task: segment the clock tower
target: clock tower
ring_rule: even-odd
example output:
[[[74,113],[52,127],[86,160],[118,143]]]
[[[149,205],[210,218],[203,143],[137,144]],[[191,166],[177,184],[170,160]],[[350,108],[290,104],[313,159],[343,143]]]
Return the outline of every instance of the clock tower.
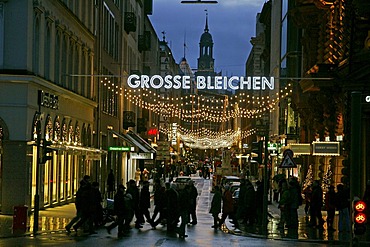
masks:
[[[197,76],[215,76],[214,68],[213,47],[213,41],[212,36],[209,32],[208,23],[208,13],[206,13],[206,22],[204,32],[201,36],[199,45],[200,47],[200,54],[198,60],[197,72],[194,74]]]

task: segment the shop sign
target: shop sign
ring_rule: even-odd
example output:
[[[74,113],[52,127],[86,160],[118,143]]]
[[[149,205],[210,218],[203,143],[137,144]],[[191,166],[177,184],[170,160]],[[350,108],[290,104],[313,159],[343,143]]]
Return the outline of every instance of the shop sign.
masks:
[[[311,153],[311,144],[307,143],[290,143],[289,146],[289,148],[293,151],[295,155],[310,155]]]
[[[172,131],[171,140],[171,145],[177,145],[177,123],[172,123],[172,128],[171,133]]]
[[[153,153],[141,153],[131,152],[130,154],[130,158],[133,159],[153,159]]]
[[[158,133],[158,129],[156,128],[153,128],[149,129],[147,134],[150,136],[156,136]]]
[[[340,156],[340,143],[338,142],[313,142],[313,155],[318,156]]]
[[[87,154],[86,156],[86,160],[99,160],[100,162],[101,158],[101,155],[99,154]]]
[[[132,151],[134,150],[131,150],[135,148],[128,146],[111,146],[107,149],[110,151],[117,151],[128,152]]]
[[[59,101],[58,96],[42,91],[43,90],[38,90],[38,104],[44,107],[45,107],[57,110],[59,107]]]

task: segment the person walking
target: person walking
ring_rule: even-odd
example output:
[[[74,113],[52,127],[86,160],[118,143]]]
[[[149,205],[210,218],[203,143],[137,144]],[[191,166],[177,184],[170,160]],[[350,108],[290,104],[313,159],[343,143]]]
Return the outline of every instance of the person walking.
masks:
[[[336,201],[336,208],[337,208],[339,212],[338,227],[339,232],[348,232],[351,230],[350,223],[349,213],[350,199],[349,191],[347,190],[343,184],[338,184],[337,186]]]
[[[110,173],[108,174],[107,181],[107,188],[108,198],[113,198],[113,194],[115,190],[115,177],[113,173],[113,169],[110,169]]]
[[[79,189],[77,190],[75,202],[76,212],[76,216],[67,224],[65,228],[67,232],[67,233],[71,233],[71,229],[82,217],[82,194],[83,188],[81,187],[85,186],[85,180],[81,180]]]
[[[191,215],[191,220],[190,224],[195,225],[197,224],[197,219],[196,210],[198,193],[197,189],[194,184],[194,180],[190,180],[188,184],[189,185],[188,190],[189,188],[190,201],[189,214],[189,220],[190,222],[190,217]]]
[[[246,214],[244,219],[245,223],[249,226],[253,226],[254,222],[255,224],[256,217],[256,213],[255,194],[255,190],[253,185],[248,178],[247,180],[246,178],[246,190],[245,201],[244,201],[246,209]]]
[[[219,222],[220,220],[218,215],[221,213],[222,194],[220,188],[217,184],[214,188],[214,193],[211,204],[211,209],[210,207],[209,213],[211,213],[213,217],[214,223],[212,226],[216,231],[219,226]]]
[[[142,228],[141,223],[143,223],[142,220],[141,213],[139,205],[139,200],[140,192],[136,184],[136,181],[132,179],[130,180],[129,181],[129,185],[127,189],[127,193],[131,194],[132,198],[132,202],[134,211],[134,214],[136,218],[135,224],[135,228],[139,229]]]
[[[234,208],[232,194],[230,190],[230,186],[228,185],[225,186],[225,191],[222,197],[223,204],[222,207],[222,215],[220,220],[219,223],[220,227],[224,223],[227,217],[231,218],[234,211]]]
[[[313,181],[312,190],[312,195],[310,209],[310,222],[309,226],[314,228],[318,228],[322,229],[323,228],[324,220],[323,220],[321,211],[323,204],[323,193],[320,184],[318,180]]]
[[[83,181],[84,179],[84,184],[81,188],[81,196],[80,200],[81,206],[80,210],[81,212],[81,218],[73,227],[77,235],[77,232],[78,228],[82,226],[86,221],[88,225],[88,230],[89,234],[94,234],[96,233],[93,228],[93,222],[92,217],[94,206],[93,200],[94,196],[92,187],[90,181],[90,177],[89,175],[85,175]]]
[[[179,198],[176,184],[172,183],[170,185],[170,189],[168,189],[166,193],[167,199],[167,233],[172,233],[175,231],[176,227],[179,217],[179,213],[178,211],[179,207],[178,198]]]
[[[116,227],[118,226],[118,236],[119,238],[123,236],[124,232],[124,225],[126,208],[125,205],[125,187],[121,184],[120,184],[116,193],[114,197],[114,211],[117,216],[117,218],[115,222],[114,222],[106,228],[109,235],[110,233],[111,235],[111,230]]]
[[[150,216],[149,210],[150,206],[150,196],[149,185],[149,181],[143,181],[143,186],[141,190],[139,202],[141,224],[142,222],[144,225],[146,219],[147,222],[150,223],[151,226],[154,227],[154,225],[151,217]]]
[[[165,189],[164,185],[163,187],[159,178],[157,178],[156,180],[155,178],[154,191],[154,211],[151,219],[153,223],[153,228],[154,228],[160,223],[161,223],[164,218],[165,218],[164,214],[164,210],[166,202],[165,193]],[[157,215],[159,215],[158,219],[156,220]]]
[[[187,184],[184,189],[180,190],[179,193],[179,203],[178,208],[179,214],[181,221],[180,225],[177,229],[177,233],[179,234],[179,238],[183,239],[187,237],[185,227],[186,229],[186,225],[189,221],[190,200],[190,186]]]
[[[335,213],[336,199],[336,194],[333,185],[330,185],[328,191],[325,196],[325,205],[327,213],[327,220],[326,218],[327,226],[327,230],[331,231],[335,231],[333,225]]]
[[[289,212],[288,215],[287,223],[287,227],[293,229],[298,229],[298,209],[301,204],[302,204],[301,189],[296,177],[290,177],[289,179],[288,186],[290,198]]]
[[[100,227],[103,223],[103,208],[101,203],[103,202],[101,193],[99,189],[99,183],[97,182],[93,182],[92,185],[92,189],[93,199],[92,203],[93,203],[93,210],[92,214],[93,218],[93,222],[96,228]]]
[[[278,224],[278,229],[283,230],[285,229],[285,225],[287,222],[289,213],[290,199],[290,195],[288,185],[286,180],[284,179],[285,180],[280,183],[281,188],[280,189],[280,197],[279,204],[278,208],[280,209],[280,221]]]

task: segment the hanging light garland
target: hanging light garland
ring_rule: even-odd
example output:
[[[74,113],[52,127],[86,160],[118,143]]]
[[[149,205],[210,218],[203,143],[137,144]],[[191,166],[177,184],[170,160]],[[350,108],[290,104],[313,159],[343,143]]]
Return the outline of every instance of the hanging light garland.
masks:
[[[168,117],[179,117],[182,121],[189,122],[202,122],[206,121],[215,122],[226,122],[235,118],[259,118],[264,112],[273,110],[279,101],[292,93],[291,84],[288,84],[285,88],[276,93],[274,98],[267,96],[252,96],[245,93],[241,93],[237,95],[230,96],[230,99],[211,99],[203,95],[192,95],[180,97],[165,97],[155,93],[147,89],[124,89],[123,95],[132,103],[140,107],[161,115]],[[245,107],[241,107],[241,105],[246,105]],[[252,109],[248,109],[248,107],[252,107]]]

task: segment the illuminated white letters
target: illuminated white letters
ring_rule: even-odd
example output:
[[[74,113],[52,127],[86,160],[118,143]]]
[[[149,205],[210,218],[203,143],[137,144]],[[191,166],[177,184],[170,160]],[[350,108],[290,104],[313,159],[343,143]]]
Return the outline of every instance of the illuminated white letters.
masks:
[[[196,76],[195,81],[196,89],[219,90],[224,90],[228,89],[237,90],[274,90],[274,78],[272,77],[269,78],[260,76],[247,77],[243,77],[233,76],[229,78],[225,76]],[[127,85],[131,88],[150,88],[157,89],[161,88],[170,89],[190,89],[192,84],[191,76],[173,75],[167,75],[164,77],[157,75],[150,76],[146,75],[139,75],[133,74],[128,77],[127,81]],[[370,96],[367,96],[365,101],[370,102]]]

